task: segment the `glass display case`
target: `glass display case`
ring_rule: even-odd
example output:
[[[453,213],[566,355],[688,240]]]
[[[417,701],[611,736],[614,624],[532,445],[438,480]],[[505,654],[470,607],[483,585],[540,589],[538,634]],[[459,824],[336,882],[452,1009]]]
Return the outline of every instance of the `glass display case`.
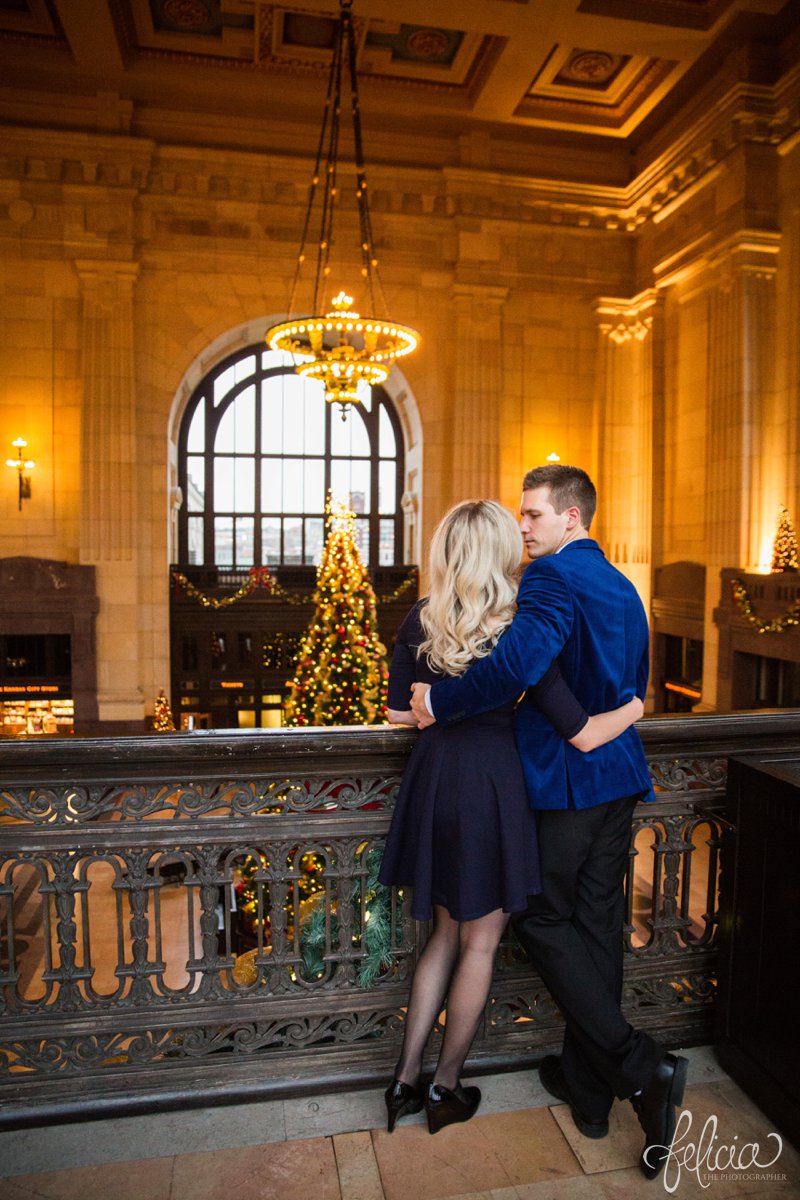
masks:
[[[51,736],[70,735],[74,732],[74,705],[72,699],[63,697],[48,699],[20,699],[0,701],[0,736],[9,737]]]

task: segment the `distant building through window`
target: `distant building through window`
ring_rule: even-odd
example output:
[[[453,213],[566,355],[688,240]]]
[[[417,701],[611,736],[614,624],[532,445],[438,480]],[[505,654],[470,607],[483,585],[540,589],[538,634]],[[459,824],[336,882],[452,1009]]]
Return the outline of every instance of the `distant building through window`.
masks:
[[[238,570],[265,564],[318,564],[324,542],[324,511],[327,492],[348,503],[357,514],[356,526],[362,558],[374,567],[403,563],[401,498],[404,474],[402,430],[391,402],[382,388],[363,389],[360,404],[352,406],[342,422],[339,406],[325,402],[322,385],[304,380],[294,372],[291,356],[257,346],[244,349],[220,362],[196,387],[182,420],[179,438],[179,479],[184,501],[179,516],[179,561],[186,565],[209,565]]]

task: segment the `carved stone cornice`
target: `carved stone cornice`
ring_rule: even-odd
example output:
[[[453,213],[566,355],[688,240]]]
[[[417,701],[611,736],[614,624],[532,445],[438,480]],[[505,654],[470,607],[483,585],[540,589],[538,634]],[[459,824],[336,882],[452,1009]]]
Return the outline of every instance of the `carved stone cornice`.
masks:
[[[0,177],[53,184],[100,186],[107,188],[132,188],[137,192],[146,189],[152,158],[157,145],[152,139],[118,134],[63,130],[21,128],[4,124],[0,141]]]
[[[90,301],[101,310],[111,311],[120,300],[131,300],[133,285],[138,276],[140,268],[138,263],[133,261],[109,259],[76,259],[74,265],[81,282],[84,299]]]
[[[652,329],[655,311],[660,303],[659,293],[654,289],[649,289],[632,298],[626,299],[610,297],[599,297],[595,304],[595,311],[598,315],[600,331],[614,343],[623,344],[632,340],[645,341]]]
[[[715,238],[713,232],[681,248],[679,252],[655,264],[653,271],[657,290],[685,282],[698,275],[704,288],[719,285],[726,275],[733,277],[732,273],[756,273],[763,276],[774,276],[777,268],[777,258],[782,238],[778,230],[740,229],[733,232],[724,231],[723,237]]]
[[[787,153],[800,136],[800,68],[792,67],[773,88],[735,82],[684,129],[677,129],[667,148],[643,168],[629,184],[613,186],[462,166],[419,166],[373,161],[369,167],[373,209],[403,223],[420,220],[447,222],[455,218],[581,230],[636,232],[646,223],[659,224],[714,185],[732,153],[747,144],[775,147],[776,153]],[[83,189],[82,200],[118,198],[156,206],[159,197],[170,196],[222,206],[218,219],[225,221],[224,204],[250,203],[281,206],[283,226],[295,207],[301,217],[310,157],[272,149],[262,152],[160,144],[155,139],[120,133],[45,129],[4,125],[0,131],[0,178],[20,184],[27,202],[53,205],[52,186]],[[202,240],[204,229],[187,226],[186,233]],[[224,236],[217,227],[210,227],[206,236]],[[29,233],[39,236],[35,218]],[[263,224],[259,213],[253,228]]]
[[[456,282],[451,289],[451,295],[458,314],[478,323],[487,321],[495,322],[502,314],[502,309],[508,298],[509,289],[504,287]]]

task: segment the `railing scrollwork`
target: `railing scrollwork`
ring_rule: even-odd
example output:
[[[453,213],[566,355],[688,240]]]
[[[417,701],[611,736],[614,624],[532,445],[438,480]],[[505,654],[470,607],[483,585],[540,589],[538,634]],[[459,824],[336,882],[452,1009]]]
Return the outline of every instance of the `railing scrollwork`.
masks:
[[[387,728],[166,735],[101,741],[50,741],[9,744],[0,767],[0,1123],[20,1124],[51,1115],[155,1105],[163,1093],[190,1101],[227,1095],[276,1094],[382,1076],[395,1060],[411,972],[427,931],[410,918],[407,897],[376,887],[377,861],[413,733]],[[650,719],[640,723],[658,799],[635,812],[626,900],[624,1002],[632,1020],[675,1045],[709,1037],[716,980],[717,900],[724,839],[733,836],[723,813],[727,756],[733,752],[800,747],[796,713]],[[511,934],[501,944],[493,988],[473,1051],[473,1062],[494,1065],[534,1060],[559,1043],[562,1018]]]

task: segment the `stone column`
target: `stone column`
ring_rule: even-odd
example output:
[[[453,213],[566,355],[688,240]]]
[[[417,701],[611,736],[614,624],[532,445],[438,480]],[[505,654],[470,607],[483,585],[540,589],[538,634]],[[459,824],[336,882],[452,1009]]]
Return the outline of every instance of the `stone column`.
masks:
[[[82,260],[76,262],[83,299],[82,370],[84,385],[81,418],[81,487],[80,562],[95,565],[100,606],[97,627],[99,721],[125,727],[142,726],[144,710],[139,671],[138,616],[137,496],[133,290],[139,266],[131,262]]]
[[[596,533],[610,561],[634,583],[649,616],[651,599],[653,556],[653,431],[655,400],[660,408],[663,379],[660,318],[662,301],[659,293],[652,289],[631,299],[602,297],[596,305],[600,330],[597,419],[598,451],[598,516]]]
[[[796,527],[800,522],[800,345],[796,334],[800,327],[800,200],[793,207],[786,235],[787,264],[781,278],[782,290],[779,305],[783,315],[781,321],[782,332],[780,354],[780,386],[776,388],[776,405],[783,417],[775,423],[786,460],[785,496],[781,501],[789,510]]]
[[[762,461],[770,433],[774,396],[774,374],[775,264],[779,235],[759,234],[728,247],[716,260],[716,276],[709,293],[708,386],[706,441],[706,522],[707,566],[703,694],[702,710],[716,709],[720,674],[727,677],[731,664],[719,662],[719,641],[713,613],[720,600],[720,572],[723,567],[757,568],[772,540],[767,514],[776,479],[783,477],[783,460]]]
[[[499,453],[502,395],[502,309],[508,295],[508,289],[488,286],[458,284],[452,289],[456,319],[456,356],[453,395],[451,498],[453,502],[469,498],[497,498],[499,493]]]

